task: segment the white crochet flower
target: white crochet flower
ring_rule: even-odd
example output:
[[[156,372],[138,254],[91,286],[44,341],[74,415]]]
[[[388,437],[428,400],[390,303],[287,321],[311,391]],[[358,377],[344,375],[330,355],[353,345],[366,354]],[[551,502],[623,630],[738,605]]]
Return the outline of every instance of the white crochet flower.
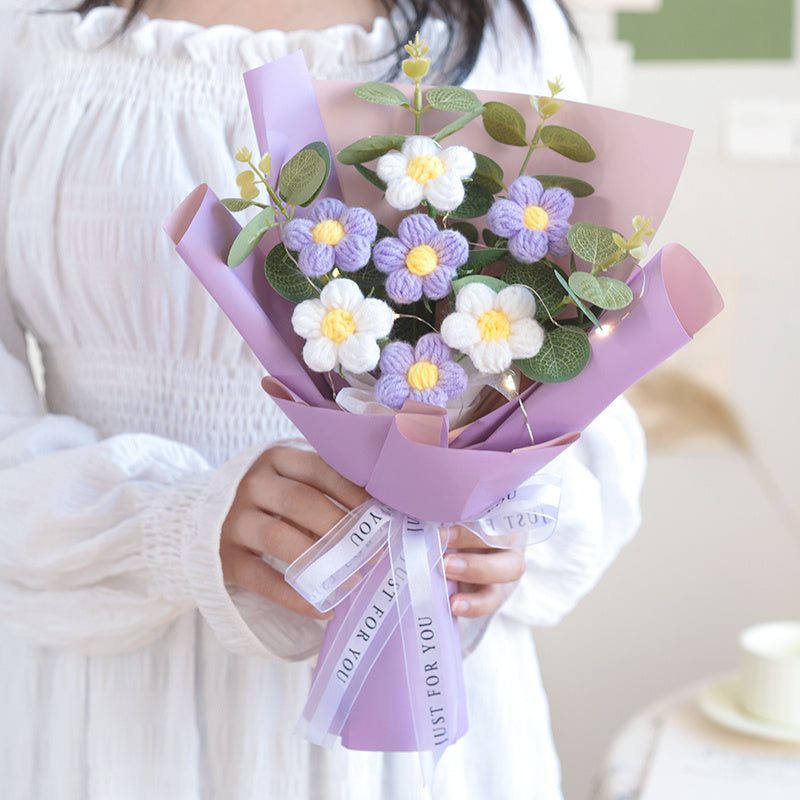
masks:
[[[449,346],[466,353],[481,373],[500,373],[509,368],[513,359],[532,357],[538,353],[544,341],[544,331],[534,318],[536,307],[535,299],[529,290],[520,286],[509,286],[496,293],[485,284],[474,282],[466,285],[459,291],[456,300],[456,310],[442,321],[441,336]]]
[[[415,208],[424,200],[430,202],[438,211],[450,211],[456,208],[464,201],[464,191],[463,180],[470,177],[476,168],[475,157],[469,149],[463,146],[453,146],[443,149],[433,139],[422,136],[411,136],[406,139],[400,151],[392,150],[379,158],[376,167],[377,174],[387,184],[386,200],[394,209],[409,210]]]
[[[380,349],[376,340],[388,335],[394,323],[394,312],[385,302],[372,298],[365,299],[357,284],[352,280],[340,278],[331,281],[323,288],[319,299],[306,300],[297,305],[292,316],[292,325],[295,332],[306,340],[303,350],[303,356],[307,365],[316,372],[323,372],[335,369],[340,363],[344,369],[356,374],[367,372],[376,367],[380,358]]]

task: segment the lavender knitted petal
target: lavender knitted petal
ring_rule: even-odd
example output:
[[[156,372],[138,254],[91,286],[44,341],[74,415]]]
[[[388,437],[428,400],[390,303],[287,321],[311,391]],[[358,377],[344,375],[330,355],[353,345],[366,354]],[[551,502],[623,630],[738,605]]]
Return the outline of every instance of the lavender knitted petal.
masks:
[[[417,390],[411,389],[409,392],[410,399],[442,407],[446,406],[447,398],[446,394],[438,385],[429,389],[423,390]]]
[[[364,237],[369,243],[373,242],[377,234],[377,223],[375,218],[372,213],[365,209],[356,207],[354,208],[349,208],[345,211],[340,220],[347,234],[355,234]]]
[[[530,205],[539,205],[544,191],[542,185],[537,179],[527,176],[522,176],[513,181],[508,190],[508,196],[510,200],[518,204],[523,208]]]
[[[383,374],[399,374],[404,376],[415,361],[415,355],[414,350],[410,344],[398,341],[387,344],[383,349],[380,362],[380,369]]]
[[[305,219],[296,219],[289,222],[283,226],[281,233],[283,241],[287,249],[297,251],[314,243],[313,237],[311,233],[314,224],[311,220]]]
[[[446,394],[448,400],[453,399],[463,393],[467,386],[468,380],[466,373],[460,365],[452,361],[448,361],[439,366],[439,385]]]
[[[428,333],[420,337],[414,350],[415,360],[427,360],[439,366],[447,362],[451,359],[451,352],[449,348],[438,333]]]
[[[335,198],[322,198],[315,206],[310,216],[316,222],[331,219],[338,221],[342,215],[346,212],[347,208],[343,202]]]
[[[395,409],[399,409],[408,397],[410,390],[404,376],[393,374],[386,374],[379,378],[375,385],[374,390],[376,400],[385,405]]]
[[[449,267],[456,268],[466,263],[469,253],[469,247],[467,239],[459,232],[450,230],[440,232],[433,237],[430,242],[430,246],[437,252],[438,261],[440,266],[445,265]]]
[[[358,235],[346,235],[338,244],[334,246],[335,258],[336,263],[343,271],[352,272],[358,270],[365,266],[369,260],[371,252],[370,242],[362,236]]]
[[[435,300],[444,298],[449,292],[451,288],[451,282],[456,273],[456,268],[452,267],[441,266],[433,272],[421,278],[422,292],[429,298]]]
[[[548,246],[548,237],[545,231],[537,230],[533,230],[523,227],[513,236],[509,238],[508,245],[509,250],[516,259],[524,263],[532,263],[541,259],[546,255]]]
[[[380,271],[386,273],[391,273],[405,268],[405,260],[408,250],[406,246],[398,239],[386,237],[380,240],[376,243],[373,249],[373,258],[376,268]]]
[[[438,233],[438,228],[435,222],[428,216],[424,214],[412,214],[402,220],[399,225],[398,230],[398,237],[408,249],[427,243]]]
[[[488,211],[487,218],[487,225],[492,232],[500,236],[508,238],[512,236],[520,230],[523,226],[523,208],[518,204],[510,200],[504,199],[500,199],[495,202]]]
[[[310,277],[319,277],[330,271],[334,265],[334,251],[331,246],[323,244],[311,244],[300,251],[298,259],[298,265],[301,272]]]
[[[548,252],[556,256],[564,256],[569,254],[570,250],[567,237],[568,232],[571,226],[568,221],[562,219],[558,219],[551,222],[547,230],[548,244]]]
[[[407,269],[401,269],[393,272],[387,277],[385,285],[386,291],[390,298],[396,302],[403,304],[408,304],[420,299],[422,295],[422,281],[418,276],[411,274]]]
[[[564,188],[558,187],[552,187],[545,190],[541,200],[540,205],[548,214],[551,218],[562,219],[568,218],[572,212],[574,207],[574,198],[572,194]]]

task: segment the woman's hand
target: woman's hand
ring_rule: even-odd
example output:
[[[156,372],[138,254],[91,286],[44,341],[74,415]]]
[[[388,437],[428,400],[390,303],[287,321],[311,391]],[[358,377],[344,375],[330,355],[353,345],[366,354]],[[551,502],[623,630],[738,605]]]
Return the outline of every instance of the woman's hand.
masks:
[[[265,450],[242,479],[221,531],[220,553],[224,577],[226,581],[263,596],[294,612],[310,617],[327,618],[332,615],[321,613],[300,596],[285,580],[282,574],[264,561],[261,556],[265,554],[290,564],[347,513],[333,499],[349,510],[367,500],[370,496],[360,487],[341,476],[313,452],[288,446],[277,446]]]
[[[450,597],[451,609],[454,616],[476,618],[490,615],[496,612],[511,593],[525,572],[526,564],[522,551],[517,549],[502,549],[490,548],[475,534],[463,527],[457,525],[450,528],[447,545],[448,552],[444,555],[444,567],[446,578],[458,582],[457,592]]]

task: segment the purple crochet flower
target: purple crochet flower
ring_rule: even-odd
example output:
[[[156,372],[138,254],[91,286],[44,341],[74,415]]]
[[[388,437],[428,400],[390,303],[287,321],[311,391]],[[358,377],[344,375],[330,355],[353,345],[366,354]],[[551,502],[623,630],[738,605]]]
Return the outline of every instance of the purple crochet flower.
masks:
[[[424,293],[429,299],[440,299],[446,296],[450,290],[450,283],[459,267],[468,260],[468,242],[461,233],[451,230],[440,230],[432,219],[424,214],[414,214],[402,219],[398,229],[398,238],[384,238],[377,242],[373,250],[373,259],[377,269],[388,274],[385,285],[388,296],[400,304],[407,304],[420,299]]]
[[[467,388],[467,377],[463,368],[452,360],[451,352],[438,333],[430,333],[422,336],[415,347],[405,342],[391,342],[383,348],[380,361],[381,376],[375,384],[375,398],[381,403],[395,409],[401,408],[406,398],[444,407],[448,401],[457,397]]]
[[[558,256],[567,255],[570,251],[566,236],[570,226],[568,219],[574,207],[574,198],[570,192],[560,187],[544,188],[536,178],[522,176],[513,181],[508,190],[508,198],[495,201],[487,215],[487,223],[490,230],[500,236],[507,238],[509,251],[519,262],[532,263],[541,259],[548,253]]]
[[[335,265],[345,272],[353,272],[364,267],[370,259],[371,246],[377,234],[377,223],[372,213],[362,208],[349,208],[338,199],[326,198],[317,203],[308,218],[293,219],[284,225],[282,235],[285,246],[290,250],[299,251],[298,262],[299,269],[308,277],[318,277],[330,272]]]

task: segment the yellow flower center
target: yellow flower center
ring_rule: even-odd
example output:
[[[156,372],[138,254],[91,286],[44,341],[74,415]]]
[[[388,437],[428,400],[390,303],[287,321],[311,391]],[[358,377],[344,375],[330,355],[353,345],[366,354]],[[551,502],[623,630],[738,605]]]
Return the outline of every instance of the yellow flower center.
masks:
[[[338,221],[329,219],[320,222],[311,229],[311,233],[315,243],[333,246],[339,243],[346,234],[344,228]]]
[[[523,221],[524,225],[529,229],[534,230],[546,230],[549,223],[549,215],[541,206],[531,205],[524,208]]]
[[[441,176],[445,171],[445,167],[443,162],[439,157],[431,155],[422,155],[411,160],[408,164],[406,172],[408,176],[418,183],[425,183]]]
[[[335,343],[340,344],[350,336],[356,332],[357,328],[356,324],[352,315],[349,311],[341,308],[334,308],[326,313],[321,324],[321,331],[324,336]]]
[[[409,369],[406,377],[409,387],[414,390],[421,391],[432,389],[438,384],[439,378],[439,369],[435,364],[429,361],[422,360],[414,363]]]
[[[510,323],[506,314],[498,310],[489,310],[481,315],[477,321],[477,327],[483,341],[494,341],[508,338],[511,328]]]
[[[435,250],[431,247],[427,245],[419,245],[414,247],[407,253],[405,261],[406,266],[411,273],[418,276],[424,276],[428,275],[436,270],[438,266],[438,258]]]

